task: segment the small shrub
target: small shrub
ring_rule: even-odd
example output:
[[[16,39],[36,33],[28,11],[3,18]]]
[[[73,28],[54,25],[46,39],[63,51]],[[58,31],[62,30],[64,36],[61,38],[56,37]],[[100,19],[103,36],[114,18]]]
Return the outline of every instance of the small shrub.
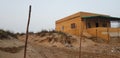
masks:
[[[30,32],[27,34],[34,34],[34,32]]]
[[[46,34],[47,33],[44,33],[40,34],[40,37],[44,37]]]
[[[5,30],[0,29],[0,39],[7,38],[5,39],[10,39],[10,36],[14,38],[17,38],[17,35],[12,32],[8,31],[3,31]]]
[[[21,33],[19,34],[20,36],[25,35],[25,33]]]
[[[57,33],[57,31],[53,30],[51,31],[48,32],[50,33]]]
[[[17,31],[16,35],[20,35],[19,31],[18,33]]]
[[[39,35],[42,34],[40,33],[42,32],[38,32],[34,34]]]
[[[17,38],[17,35],[15,33],[8,31],[6,31],[6,34],[11,36],[15,38]]]
[[[44,30],[42,30],[41,33],[48,33],[50,31]]]
[[[42,30],[42,31],[35,33],[38,35],[42,36],[42,38],[45,34],[46,33],[50,32],[46,30]]]

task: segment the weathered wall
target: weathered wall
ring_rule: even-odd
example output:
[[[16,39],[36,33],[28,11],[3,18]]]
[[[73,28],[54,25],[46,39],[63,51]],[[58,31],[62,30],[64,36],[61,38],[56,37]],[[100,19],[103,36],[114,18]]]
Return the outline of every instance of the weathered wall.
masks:
[[[62,22],[56,23],[56,29],[57,31],[61,31],[66,33],[75,35],[79,36],[80,30],[80,28],[79,28],[81,24],[80,21],[80,17],[75,17],[77,18],[73,18],[69,20],[67,20]],[[71,24],[74,23],[76,24],[76,28],[72,29],[71,28]],[[62,30],[62,28],[64,25],[64,30]]]
[[[120,28],[107,28],[100,27],[96,28],[91,28],[87,29],[87,32],[93,36],[95,37],[99,37],[105,39],[105,40],[109,40],[111,35],[109,34],[116,32],[120,32]]]

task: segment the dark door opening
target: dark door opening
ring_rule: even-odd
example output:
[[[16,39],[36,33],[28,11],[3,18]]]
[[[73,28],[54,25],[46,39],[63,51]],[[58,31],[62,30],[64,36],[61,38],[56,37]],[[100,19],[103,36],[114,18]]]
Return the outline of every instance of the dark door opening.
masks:
[[[99,25],[100,24],[96,23],[96,27],[99,27]]]

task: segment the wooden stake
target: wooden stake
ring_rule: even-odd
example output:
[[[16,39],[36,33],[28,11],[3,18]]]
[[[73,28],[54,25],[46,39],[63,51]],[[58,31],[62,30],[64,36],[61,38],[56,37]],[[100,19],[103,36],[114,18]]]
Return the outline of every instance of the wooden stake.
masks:
[[[24,54],[24,58],[26,58],[27,46],[28,38],[29,26],[31,14],[31,5],[29,6],[29,10],[28,21],[26,31],[26,36],[25,45]]]
[[[82,45],[82,36],[83,36],[83,26],[82,26],[83,25],[81,21],[81,34],[80,34],[81,38],[80,37],[79,58],[81,58],[82,55],[81,48],[83,47],[81,45]],[[81,20],[82,21],[82,20]]]
[[[96,22],[98,26],[96,26],[96,42],[98,39],[98,32],[97,34],[99,25],[98,19],[98,17]]]
[[[118,35],[117,37],[119,40],[119,20],[118,23],[118,25],[117,29],[118,27],[117,31]]]
[[[110,39],[109,32],[109,24],[107,22],[107,29],[108,39],[107,43],[109,43]],[[108,22],[109,20],[105,21]],[[109,22],[109,23],[110,23],[111,22]]]

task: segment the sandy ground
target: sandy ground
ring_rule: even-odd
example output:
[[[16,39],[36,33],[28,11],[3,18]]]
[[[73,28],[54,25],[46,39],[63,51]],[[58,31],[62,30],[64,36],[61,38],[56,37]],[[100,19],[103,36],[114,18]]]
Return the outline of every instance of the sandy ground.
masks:
[[[34,35],[30,35],[29,40],[29,42],[27,50],[27,58],[79,58],[79,45],[80,41],[78,37],[74,37],[76,38],[76,41],[69,44],[64,44],[60,42],[56,42],[52,41],[50,42],[45,38],[47,37],[41,37]],[[91,41],[93,40],[83,38],[82,43],[82,47],[81,58],[120,58],[120,44],[115,43],[115,44],[98,43]],[[19,36],[19,39],[21,40],[16,39],[4,40],[0,40],[0,58],[23,58],[24,54],[24,43],[25,35],[21,36]]]

